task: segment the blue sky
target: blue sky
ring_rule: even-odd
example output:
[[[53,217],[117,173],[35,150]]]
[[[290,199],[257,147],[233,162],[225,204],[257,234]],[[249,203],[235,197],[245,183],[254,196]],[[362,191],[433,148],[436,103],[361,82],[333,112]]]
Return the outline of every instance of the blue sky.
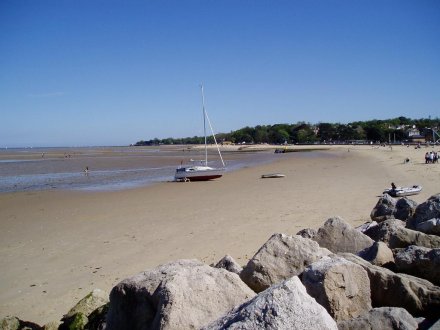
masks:
[[[302,1],[236,0],[117,1],[79,0],[0,0],[0,147],[47,146],[126,145],[144,139],[193,136],[203,134],[199,83],[204,83],[207,109],[216,132],[228,132],[242,127],[263,124],[306,122],[342,122],[396,117],[401,115],[413,118],[440,116],[440,1],[370,0],[307,0]]]

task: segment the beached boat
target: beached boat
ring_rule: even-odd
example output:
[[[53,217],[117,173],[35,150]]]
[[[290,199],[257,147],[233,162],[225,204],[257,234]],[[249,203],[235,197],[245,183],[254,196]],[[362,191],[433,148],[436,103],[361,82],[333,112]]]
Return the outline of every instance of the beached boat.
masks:
[[[175,177],[175,181],[203,181],[215,179],[220,178],[225,170],[225,164],[222,157],[220,150],[218,146],[214,132],[205,108],[203,85],[201,85],[202,101],[203,116],[204,120],[205,152],[205,159],[202,165],[179,166],[176,170]],[[208,159],[206,126],[206,122],[208,122],[222,165],[222,168],[215,168],[208,166]]]
[[[397,197],[401,197],[419,194],[422,189],[422,186],[418,185],[414,185],[411,187],[402,187],[388,188],[383,191],[384,194],[389,194],[390,196]]]

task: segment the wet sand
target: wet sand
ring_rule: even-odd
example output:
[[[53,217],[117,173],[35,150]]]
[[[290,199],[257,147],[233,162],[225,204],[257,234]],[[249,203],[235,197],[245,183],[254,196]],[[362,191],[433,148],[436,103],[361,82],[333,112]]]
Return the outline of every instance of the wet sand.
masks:
[[[208,182],[177,183],[167,182],[142,188],[109,192],[43,191],[0,194],[0,259],[2,266],[0,277],[0,317],[12,315],[41,324],[61,318],[76,302],[94,288],[108,290],[125,277],[169,261],[181,258],[197,258],[209,264],[217,261],[226,254],[231,254],[242,266],[274,232],[293,234],[304,228],[318,228],[328,217],[340,215],[355,227],[369,220],[369,215],[383,189],[393,182],[401,186],[419,184],[423,186],[422,193],[411,198],[420,203],[432,195],[440,192],[440,164],[425,165],[423,155],[432,148],[380,147],[358,146],[353,147],[335,147],[316,156],[300,157],[284,154],[276,162],[227,173],[219,180]],[[284,173],[286,178],[272,179],[260,179],[263,173]],[[406,158],[410,158],[410,163],[403,163]]]

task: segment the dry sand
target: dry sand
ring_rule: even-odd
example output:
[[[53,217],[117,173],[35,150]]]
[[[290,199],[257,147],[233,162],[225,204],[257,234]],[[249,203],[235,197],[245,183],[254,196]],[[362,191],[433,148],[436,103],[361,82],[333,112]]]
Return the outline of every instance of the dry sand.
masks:
[[[226,254],[231,254],[242,266],[274,232],[294,234],[303,228],[317,228],[329,217],[339,215],[355,226],[366,222],[382,190],[393,181],[399,185],[421,184],[424,188],[421,194],[413,197],[419,203],[440,191],[440,164],[424,165],[424,153],[432,148],[383,147],[358,146],[354,147],[334,147],[322,157],[300,158],[284,153],[277,162],[228,173],[221,179],[209,182],[177,183],[163,183],[138,189],[112,192],[99,192],[47,191],[0,194],[0,317],[11,315],[42,324],[59,319],[81,298],[94,288],[109,290],[119,281],[140,271],[180,258],[196,258],[208,263],[216,262]],[[280,172],[287,176],[281,179],[261,179],[261,174]],[[408,157],[410,163],[402,162]]]

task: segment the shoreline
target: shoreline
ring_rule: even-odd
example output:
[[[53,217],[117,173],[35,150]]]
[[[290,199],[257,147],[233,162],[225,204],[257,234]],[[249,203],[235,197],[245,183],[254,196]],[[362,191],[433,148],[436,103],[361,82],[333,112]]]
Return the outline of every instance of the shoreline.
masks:
[[[118,282],[124,278],[166,262],[183,258],[196,258],[208,264],[216,262],[226,254],[231,254],[242,266],[273,233],[280,232],[292,235],[304,228],[317,228],[328,218],[338,215],[354,226],[366,222],[383,189],[393,181],[400,185],[421,184],[423,188],[422,194],[409,197],[419,203],[440,191],[440,164],[422,165],[424,150],[396,146],[392,149],[351,146],[343,147],[338,146],[323,152],[331,157],[283,157],[271,163],[249,167],[226,173],[223,178],[209,182],[174,183],[164,182],[145,187],[107,192],[49,191],[20,192],[0,194],[0,235],[1,241],[0,258],[5,268],[0,275],[0,318],[10,314],[42,324],[59,319],[80,299],[94,288],[109,290]],[[263,173],[285,173],[285,179],[260,179]],[[406,156],[412,160],[409,164],[402,164]]]

